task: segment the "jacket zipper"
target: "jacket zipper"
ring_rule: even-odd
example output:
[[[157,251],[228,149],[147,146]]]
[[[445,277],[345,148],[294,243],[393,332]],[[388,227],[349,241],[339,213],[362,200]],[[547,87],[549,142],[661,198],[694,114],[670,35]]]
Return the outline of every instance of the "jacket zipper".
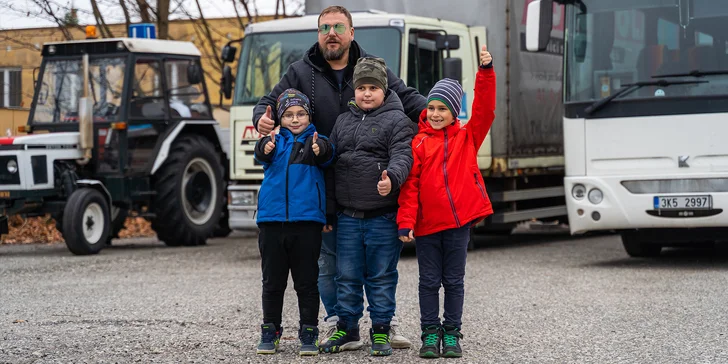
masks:
[[[475,182],[480,191],[483,198],[484,200],[485,198],[485,193],[483,188],[480,184],[477,178],[477,174],[474,173]]]
[[[358,143],[357,139],[359,126],[363,123],[359,123],[356,128],[355,130],[354,141],[355,146],[354,147],[354,153],[351,154],[353,154],[357,151],[358,147]],[[347,185],[347,189],[349,200],[349,207],[353,208],[353,204],[350,191],[348,191],[348,187]],[[350,169],[347,169],[347,181],[351,180],[350,179],[350,175],[349,175],[351,167]],[[366,116],[366,115],[365,113],[362,117],[363,122]]]
[[[289,179],[288,175],[290,164],[290,160],[291,156],[289,154],[289,161],[287,162],[286,169],[286,190],[285,194],[286,208],[286,221],[290,220],[289,219]],[[294,141],[293,145],[295,146],[296,141],[298,136],[294,136]],[[291,149],[292,154],[293,153],[293,149]]]
[[[445,185],[452,211],[458,228],[461,226],[459,219],[457,215],[455,207],[449,186],[448,182],[447,171],[446,167],[448,158],[448,142],[447,131],[443,128],[445,138],[444,145],[444,154],[443,169]]]

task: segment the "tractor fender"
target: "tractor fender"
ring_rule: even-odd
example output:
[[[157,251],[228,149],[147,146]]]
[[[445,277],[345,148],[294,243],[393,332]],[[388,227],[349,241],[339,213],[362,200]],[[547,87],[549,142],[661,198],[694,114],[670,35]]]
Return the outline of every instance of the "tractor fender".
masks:
[[[75,181],[75,182],[78,187],[86,187],[95,189],[102,193],[105,197],[109,206],[112,206],[112,201],[111,194],[102,182],[98,180],[86,179],[79,179]]]
[[[177,123],[166,135],[163,141],[159,144],[158,151],[154,160],[150,174],[153,175],[161,167],[168,157],[171,146],[178,136],[184,132],[193,132],[196,134],[205,136],[223,152],[225,159],[229,158],[229,141],[225,140],[225,133],[220,127],[216,120],[185,120]]]

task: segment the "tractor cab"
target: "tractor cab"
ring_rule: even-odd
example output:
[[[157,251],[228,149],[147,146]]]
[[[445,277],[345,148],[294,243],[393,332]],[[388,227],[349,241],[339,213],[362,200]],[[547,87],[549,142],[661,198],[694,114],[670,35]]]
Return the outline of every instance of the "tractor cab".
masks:
[[[226,198],[223,185],[226,142],[220,140],[222,133],[213,117],[200,61],[200,53],[193,43],[154,39],[154,26],[143,24],[130,27],[130,38],[96,39],[94,28],[88,27],[86,40],[43,44],[43,58],[35,84],[35,92],[27,124],[18,129],[28,135],[0,138],[0,162],[10,157],[18,166],[13,184],[7,184],[0,170],[0,204],[6,205],[4,216],[0,216],[0,231],[7,231],[7,216],[16,213],[39,215],[49,213],[54,217],[71,251],[77,254],[97,253],[121,228],[128,213],[133,210],[150,220],[159,238],[169,245],[202,245],[216,227]],[[83,215],[89,200],[77,201],[72,197],[77,193],[92,194],[96,205],[91,215]],[[72,202],[81,203],[76,214],[68,210]]]

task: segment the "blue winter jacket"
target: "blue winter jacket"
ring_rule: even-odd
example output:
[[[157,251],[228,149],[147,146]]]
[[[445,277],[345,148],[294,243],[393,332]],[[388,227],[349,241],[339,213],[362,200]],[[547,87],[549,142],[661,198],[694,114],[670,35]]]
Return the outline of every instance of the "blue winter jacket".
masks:
[[[262,138],[255,145],[255,159],[263,165],[264,171],[264,178],[259,195],[258,204],[257,223],[268,222],[286,222],[311,221],[326,224],[326,215],[325,184],[323,168],[332,162],[334,155],[334,147],[326,137],[319,135],[317,142],[320,152],[317,157],[312,150],[313,136],[316,131],[314,124],[310,124],[304,131],[297,135],[293,135],[288,129],[281,128],[279,134],[275,135],[275,148],[267,156],[264,152],[265,145],[271,140],[270,136]]]

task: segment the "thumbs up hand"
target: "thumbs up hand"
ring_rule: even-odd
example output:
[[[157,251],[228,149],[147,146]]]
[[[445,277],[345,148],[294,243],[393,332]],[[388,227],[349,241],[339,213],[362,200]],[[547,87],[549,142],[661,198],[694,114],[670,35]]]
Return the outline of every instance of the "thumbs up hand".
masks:
[[[382,173],[381,178],[377,185],[377,187],[378,191],[381,196],[387,196],[391,191],[392,186],[391,181],[391,179],[387,176],[387,172],[385,169]]]
[[[264,148],[264,153],[267,155],[271,153],[271,152],[275,147],[275,131],[271,131],[270,134],[271,139],[266,144]]]
[[[265,114],[261,116],[257,124],[259,133],[264,136],[268,135],[273,129],[276,124],[272,118],[272,110],[271,105],[267,106]]]
[[[487,51],[487,46],[483,44],[480,54],[480,59],[481,65],[486,66],[492,62],[492,58],[491,54]]]
[[[317,143],[318,137],[318,133],[316,132],[315,131],[312,140],[312,149],[315,155],[318,156],[320,152],[320,149]]]

